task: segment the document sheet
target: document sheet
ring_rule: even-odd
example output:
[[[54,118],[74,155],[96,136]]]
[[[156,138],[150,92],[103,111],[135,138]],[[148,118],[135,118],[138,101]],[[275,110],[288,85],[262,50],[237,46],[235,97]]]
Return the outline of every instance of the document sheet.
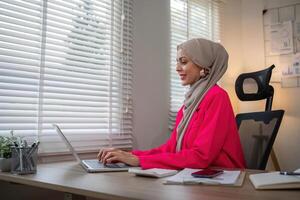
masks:
[[[201,170],[202,169],[194,169],[186,168],[175,175],[171,177],[165,179],[164,185],[165,184],[209,184],[220,185],[218,184],[225,185],[234,185],[238,180],[241,171],[239,170],[232,171],[224,170],[224,173],[217,176],[213,178],[196,178],[191,175],[194,172]]]

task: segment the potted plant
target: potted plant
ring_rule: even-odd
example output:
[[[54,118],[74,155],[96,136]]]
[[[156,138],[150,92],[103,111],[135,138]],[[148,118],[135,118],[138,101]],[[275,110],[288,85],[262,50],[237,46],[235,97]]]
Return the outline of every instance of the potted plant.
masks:
[[[12,156],[11,146],[14,145],[15,140],[16,138],[14,137],[12,132],[11,131],[11,136],[0,136],[0,171],[10,171],[11,167],[11,154]]]

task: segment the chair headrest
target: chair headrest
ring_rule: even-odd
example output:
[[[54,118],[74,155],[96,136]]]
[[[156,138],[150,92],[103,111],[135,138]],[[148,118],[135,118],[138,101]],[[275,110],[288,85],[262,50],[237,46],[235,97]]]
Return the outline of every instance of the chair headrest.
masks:
[[[273,96],[274,90],[273,88],[269,83],[272,74],[272,70],[275,66],[274,64],[266,69],[259,71],[248,73],[246,73],[240,74],[235,83],[235,90],[238,97],[241,101],[252,101],[265,99],[269,97]],[[248,90],[247,88],[248,85]]]

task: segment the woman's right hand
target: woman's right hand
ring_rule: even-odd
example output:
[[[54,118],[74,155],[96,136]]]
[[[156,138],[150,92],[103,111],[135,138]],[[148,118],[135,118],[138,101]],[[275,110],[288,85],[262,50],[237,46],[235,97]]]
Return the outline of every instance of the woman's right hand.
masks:
[[[97,156],[97,157],[100,162],[103,162],[103,160],[108,153],[111,152],[120,151],[120,149],[114,148],[103,148],[102,150],[101,148]]]

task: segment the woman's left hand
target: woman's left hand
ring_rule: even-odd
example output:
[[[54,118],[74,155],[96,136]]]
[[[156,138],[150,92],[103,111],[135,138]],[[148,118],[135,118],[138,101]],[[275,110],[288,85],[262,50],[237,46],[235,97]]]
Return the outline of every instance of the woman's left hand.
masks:
[[[103,164],[109,163],[120,162],[124,163],[131,166],[139,166],[139,158],[131,153],[130,152],[126,152],[121,150],[117,150],[117,151],[108,152],[102,160]]]

